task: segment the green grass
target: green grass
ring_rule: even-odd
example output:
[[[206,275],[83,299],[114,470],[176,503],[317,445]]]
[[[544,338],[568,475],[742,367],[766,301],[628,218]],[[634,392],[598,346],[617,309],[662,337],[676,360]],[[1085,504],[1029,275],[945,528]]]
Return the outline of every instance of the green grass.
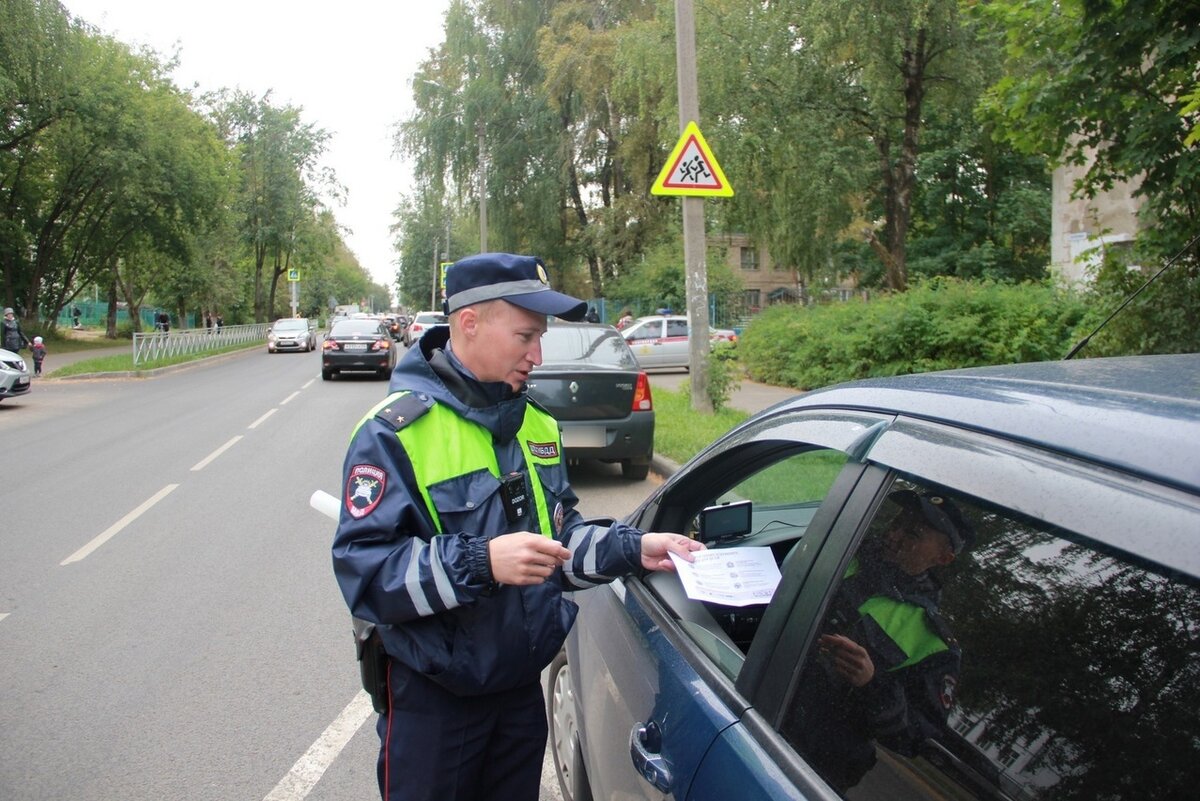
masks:
[[[195,361],[221,354],[261,347],[260,342],[249,342],[187,354],[182,354],[141,363],[134,368],[132,352],[83,360],[51,372],[47,375],[57,377],[97,373],[143,371]],[[107,346],[115,344],[110,341]]]
[[[680,464],[684,463],[712,441],[749,417],[748,413],[734,409],[725,409],[712,415],[705,415],[693,411],[683,393],[657,389],[653,393],[655,412],[655,452]]]

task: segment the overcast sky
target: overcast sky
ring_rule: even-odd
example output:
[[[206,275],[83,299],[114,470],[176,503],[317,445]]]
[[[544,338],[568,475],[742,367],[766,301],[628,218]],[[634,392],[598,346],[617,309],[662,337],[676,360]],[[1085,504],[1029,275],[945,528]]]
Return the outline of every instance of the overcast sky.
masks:
[[[392,127],[411,113],[411,79],[417,65],[441,42],[443,17],[450,0],[344,0],[318,3],[311,0],[208,0],[182,3],[177,0],[62,0],[68,11],[126,43],[148,45],[168,57],[178,45],[180,62],[174,82],[188,89],[195,83],[203,91],[224,87],[241,89],[260,95],[271,88],[276,103],[303,107],[302,119],[331,133],[324,162],[336,171],[339,182],[349,190],[345,206],[333,208],[340,223],[351,230],[347,243],[376,281],[391,286],[394,282],[396,256],[388,229],[400,195],[411,192],[409,168],[392,157]]]

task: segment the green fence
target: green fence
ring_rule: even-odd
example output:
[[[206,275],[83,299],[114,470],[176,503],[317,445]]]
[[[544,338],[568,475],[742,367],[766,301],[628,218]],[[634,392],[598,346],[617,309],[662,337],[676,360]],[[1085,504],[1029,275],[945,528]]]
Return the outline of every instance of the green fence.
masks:
[[[74,324],[74,311],[78,308],[80,325],[88,327],[106,326],[109,305],[104,301],[83,300],[77,303],[70,304],[60,312],[57,318],[57,327],[62,328],[71,328]],[[139,316],[141,327],[150,330],[154,328],[157,315],[165,310],[159,307],[146,306],[139,309]],[[121,304],[116,311],[116,323],[119,328],[130,323],[131,317],[127,307]],[[197,315],[189,313],[186,320],[178,322],[172,314],[172,326],[179,325],[185,329],[198,324]]]

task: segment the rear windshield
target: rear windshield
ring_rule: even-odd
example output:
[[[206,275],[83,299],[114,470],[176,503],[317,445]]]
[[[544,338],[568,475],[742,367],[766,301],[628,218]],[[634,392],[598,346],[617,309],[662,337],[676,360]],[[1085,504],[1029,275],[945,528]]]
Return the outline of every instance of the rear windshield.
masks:
[[[423,325],[428,325],[443,324],[447,323],[447,319],[446,315],[439,313],[423,313],[417,315],[414,321]]]
[[[353,335],[368,335],[380,333],[380,325],[378,321],[372,320],[362,320],[348,319],[336,322],[332,328],[330,334],[332,337]]]
[[[549,328],[541,340],[543,363],[579,362],[635,369],[638,363],[627,343],[616,330],[609,327],[556,325]]]

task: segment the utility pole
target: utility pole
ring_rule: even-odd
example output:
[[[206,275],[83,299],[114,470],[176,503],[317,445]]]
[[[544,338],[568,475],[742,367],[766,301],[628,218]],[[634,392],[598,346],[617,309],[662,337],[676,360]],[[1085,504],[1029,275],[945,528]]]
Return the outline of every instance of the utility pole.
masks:
[[[433,276],[431,288],[431,299],[429,309],[434,310],[438,309],[437,297],[440,273],[439,248],[440,244],[439,238],[435,236],[433,252],[433,267],[432,272]]]
[[[481,116],[477,122],[478,152],[478,180],[480,235],[480,253],[488,253],[487,185],[487,166],[485,140],[485,125]]]
[[[689,324],[690,393],[693,410],[711,414],[713,409],[708,390],[708,356],[710,351],[705,231],[703,197],[684,196],[682,203],[687,316]],[[675,0],[679,117],[681,133],[691,121],[699,124],[699,113],[694,6],[693,0]]]

